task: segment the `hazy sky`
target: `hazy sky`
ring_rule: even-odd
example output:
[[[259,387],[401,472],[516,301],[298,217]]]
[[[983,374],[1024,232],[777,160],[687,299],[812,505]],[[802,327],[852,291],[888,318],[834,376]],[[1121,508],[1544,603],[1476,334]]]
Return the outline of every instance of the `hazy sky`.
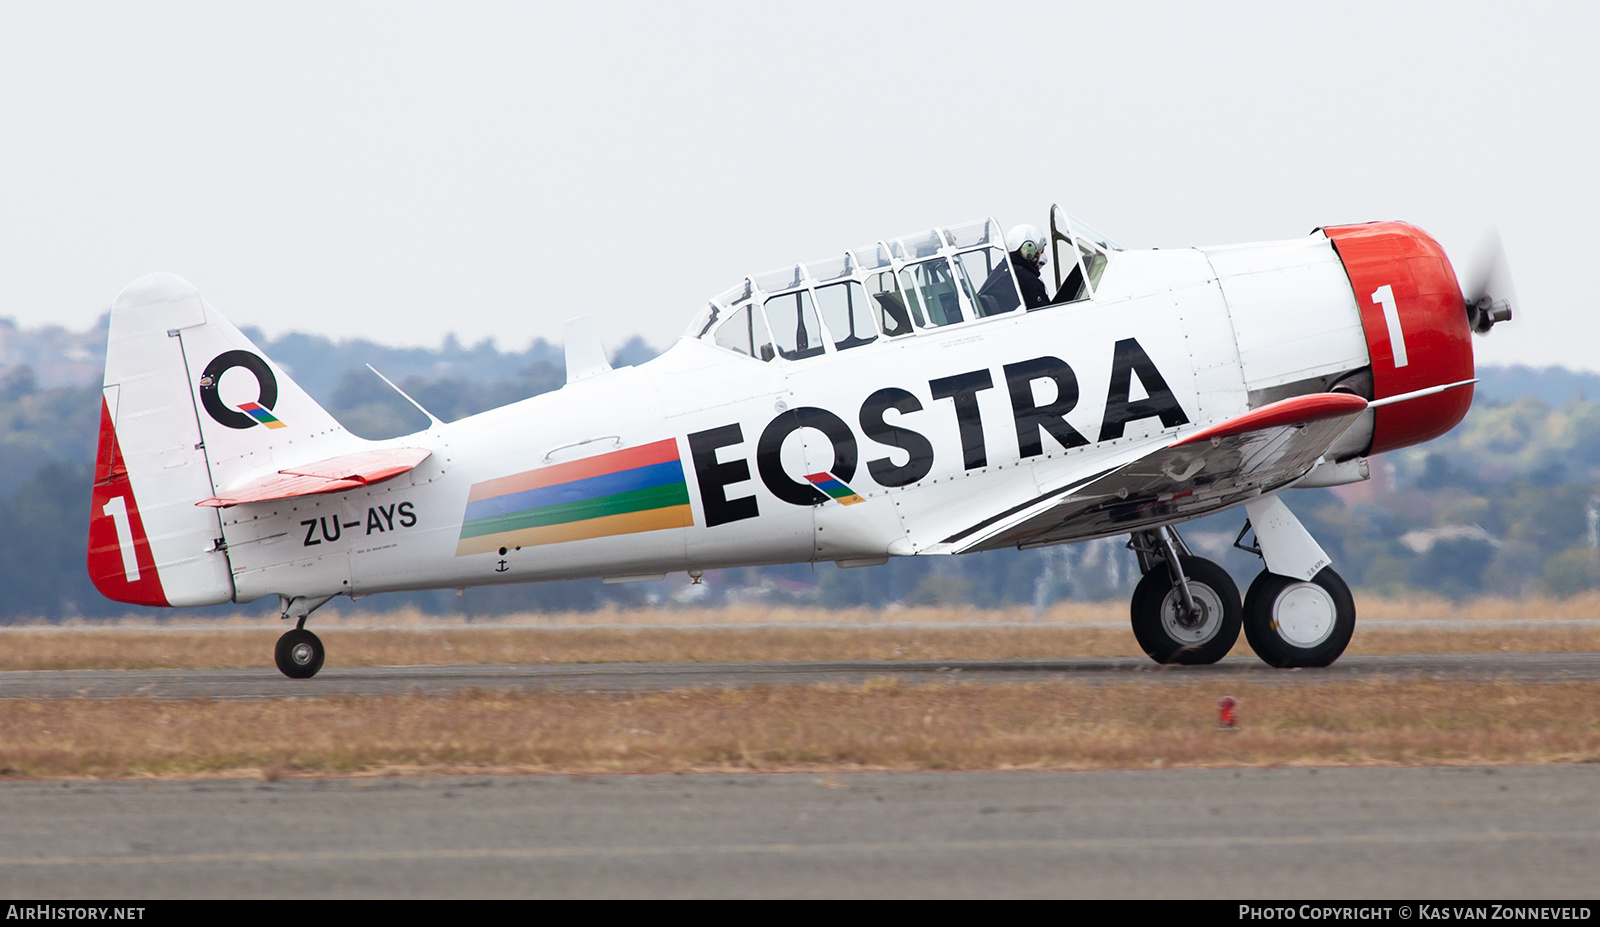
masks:
[[[563,319],[590,313],[612,348],[633,332],[665,347],[704,300],[750,274],[881,238],[985,216],[1042,225],[1055,201],[1126,245],[1171,247],[1298,236],[1322,224],[1400,217],[1434,233],[1462,268],[1491,224],[1500,228],[1522,298],[1518,320],[1477,341],[1480,360],[1600,368],[1600,313],[1593,298],[1599,199],[1600,6],[1519,4],[937,3],[755,4],[53,3],[0,6],[0,317],[87,327],[130,280],[155,269],[183,274],[236,323],[432,346],[448,332],[519,349],[536,335],[558,340]]]

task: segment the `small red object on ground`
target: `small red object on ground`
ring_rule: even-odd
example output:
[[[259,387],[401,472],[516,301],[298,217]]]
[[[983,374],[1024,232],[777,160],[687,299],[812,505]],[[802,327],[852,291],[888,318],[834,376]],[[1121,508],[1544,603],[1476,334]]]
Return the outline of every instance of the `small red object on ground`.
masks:
[[[1219,726],[1225,729],[1237,729],[1237,700],[1230,696],[1223,696],[1218,703],[1218,712]]]

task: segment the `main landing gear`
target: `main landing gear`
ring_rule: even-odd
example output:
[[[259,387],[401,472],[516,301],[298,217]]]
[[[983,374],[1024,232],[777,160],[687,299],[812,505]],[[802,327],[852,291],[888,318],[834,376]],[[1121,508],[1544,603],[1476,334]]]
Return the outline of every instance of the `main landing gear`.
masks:
[[[1247,504],[1249,518],[1235,546],[1262,556],[1267,568],[1252,583],[1241,605],[1236,585],[1218,564],[1192,555],[1172,526],[1135,532],[1129,541],[1144,574],[1132,598],[1132,627],[1141,646],[1155,661],[1166,664],[1209,664],[1220,660],[1233,646],[1242,627],[1250,646],[1265,663],[1278,668],[1328,667],[1344,652],[1353,634],[1356,616],[1352,594],[1321,548],[1276,497]],[[1253,528],[1257,545],[1247,548],[1241,541]]]
[[[1133,595],[1131,608],[1133,632],[1145,652],[1159,663],[1196,665],[1215,663],[1228,653],[1236,642],[1241,626],[1240,598],[1235,583],[1221,567],[1211,561],[1191,555],[1174,528],[1164,527],[1135,533],[1130,542],[1144,574]]]
[[[1309,581],[1301,581],[1263,571],[1252,584],[1244,600],[1244,629],[1250,645],[1259,657],[1271,666],[1283,668],[1328,666],[1342,654],[1351,639],[1355,622],[1355,609],[1352,594],[1343,579],[1330,567],[1325,567]]]
[[[333,597],[280,597],[283,619],[298,618],[297,626],[280,637],[275,648],[275,661],[278,668],[285,676],[296,679],[307,679],[313,677],[324,666],[325,648],[319,638],[304,627],[309,613]]]
[[[1248,519],[1234,545],[1262,557],[1266,568],[1253,582],[1244,600],[1244,630],[1253,650],[1266,664],[1282,668],[1330,666],[1344,651],[1352,638],[1356,619],[1355,603],[1347,584],[1330,565],[1330,559],[1282,501],[1276,496],[1255,499],[1245,505]],[[1247,532],[1254,530],[1256,545],[1249,548],[1242,543]]]

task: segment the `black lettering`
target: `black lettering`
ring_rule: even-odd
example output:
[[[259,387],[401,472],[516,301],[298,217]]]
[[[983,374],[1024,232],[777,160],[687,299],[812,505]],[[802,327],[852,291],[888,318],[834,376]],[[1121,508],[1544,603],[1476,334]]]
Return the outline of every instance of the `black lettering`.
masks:
[[[1041,431],[1047,432],[1066,449],[1083,446],[1089,443],[1083,435],[1065,421],[1065,417],[1076,405],[1079,395],[1076,377],[1070,366],[1056,357],[1046,356],[1004,366],[1003,370],[1009,391],[1017,434],[1020,457],[1025,458],[1043,454]],[[1032,382],[1043,379],[1053,380],[1057,393],[1056,399],[1044,406],[1035,405]]]
[[[343,527],[346,529],[352,529],[361,526],[361,522],[358,518],[357,520],[343,523]]]
[[[819,467],[817,463],[807,460],[807,466],[819,468],[814,472],[828,472],[847,483],[854,477],[858,451],[855,437],[845,422],[832,412],[816,407],[801,407],[781,413],[767,425],[757,444],[757,468],[763,482],[779,499],[792,504],[805,506],[822,504],[831,498],[808,482],[796,481],[783,470],[780,452],[786,437],[803,427],[820,431],[832,444],[832,460],[828,467]]]
[[[380,533],[384,533],[383,523],[379,520],[376,508],[369,507],[366,520],[366,534],[369,535],[375,530]]]
[[[329,516],[324,516],[319,519],[321,526],[321,532],[324,539],[330,542],[338,540],[342,533],[341,524],[337,515],[331,518],[333,530],[331,536],[329,533]]]
[[[1099,442],[1122,437],[1128,422],[1159,416],[1163,427],[1175,427],[1190,422],[1169,387],[1136,339],[1119,340],[1115,347],[1106,407]],[[1131,377],[1136,373],[1149,398],[1130,403]]]
[[[707,528],[759,516],[757,499],[752,495],[730,500],[726,496],[726,486],[751,479],[747,460],[740,458],[724,463],[717,460],[717,449],[743,443],[742,430],[737,423],[687,435],[695,470]]]
[[[306,536],[303,542],[303,546],[308,546],[319,545],[322,541],[313,537],[318,525],[317,518],[300,522],[302,526],[307,528]]]
[[[411,527],[415,525],[417,520],[414,511],[412,502],[407,501],[399,504],[398,509],[401,527]]]
[[[867,461],[868,472],[878,484],[888,487],[905,486],[922,479],[931,471],[934,461],[934,448],[924,435],[901,426],[885,423],[884,416],[887,410],[894,409],[903,415],[922,410],[921,402],[908,391],[898,388],[884,388],[873,393],[863,402],[858,420],[866,437],[884,445],[905,450],[908,454],[907,464],[896,467],[888,456]]]
[[[965,469],[970,470],[985,467],[987,463],[985,443],[979,407],[976,396],[979,391],[992,388],[993,384],[990,372],[985,369],[931,381],[929,385],[934,399],[952,398],[954,402],[963,450],[963,462]]]
[[[387,530],[393,530],[394,526],[393,521],[395,506],[392,504],[386,507],[380,506],[378,510],[385,520]]]

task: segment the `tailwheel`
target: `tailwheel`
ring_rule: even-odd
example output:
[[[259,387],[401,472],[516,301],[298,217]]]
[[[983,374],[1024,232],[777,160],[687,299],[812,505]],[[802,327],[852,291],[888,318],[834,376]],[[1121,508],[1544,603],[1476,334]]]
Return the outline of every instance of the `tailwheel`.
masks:
[[[1241,625],[1241,607],[1237,587],[1227,572],[1213,562],[1194,556],[1178,556],[1178,560],[1193,608],[1186,604],[1184,590],[1166,565],[1158,565],[1148,570],[1133,594],[1131,609],[1134,633],[1144,651],[1159,663],[1197,665],[1215,663],[1230,651],[1237,639]]]
[[[1253,582],[1244,601],[1244,631],[1253,650],[1265,663],[1278,668],[1324,667],[1333,663],[1344,651],[1352,637],[1356,616],[1353,596],[1342,578],[1331,567],[1322,569],[1311,581],[1305,582],[1263,571]]]
[[[323,645],[318,636],[300,626],[282,635],[276,644],[275,657],[277,666],[284,675],[296,679],[312,678],[322,667],[326,656]]]

